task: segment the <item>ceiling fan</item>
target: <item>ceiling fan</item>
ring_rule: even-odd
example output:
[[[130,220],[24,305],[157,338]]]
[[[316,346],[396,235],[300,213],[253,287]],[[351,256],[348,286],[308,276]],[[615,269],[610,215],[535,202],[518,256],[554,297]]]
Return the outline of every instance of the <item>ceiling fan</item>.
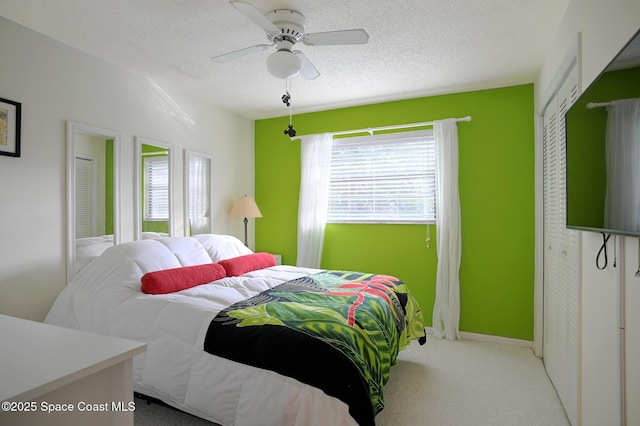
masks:
[[[267,69],[274,77],[286,79],[300,75],[304,78],[309,80],[317,78],[320,74],[304,53],[298,50],[293,50],[294,44],[300,42],[306,45],[314,46],[319,45],[333,45],[366,44],[369,36],[365,30],[358,29],[312,33],[305,33],[305,18],[300,12],[290,9],[275,9],[264,15],[250,3],[242,1],[230,1],[231,5],[237,9],[265,31],[270,44],[260,44],[210,58],[215,62],[222,63],[265,50],[272,46],[276,45],[276,51],[269,55],[267,59]]]

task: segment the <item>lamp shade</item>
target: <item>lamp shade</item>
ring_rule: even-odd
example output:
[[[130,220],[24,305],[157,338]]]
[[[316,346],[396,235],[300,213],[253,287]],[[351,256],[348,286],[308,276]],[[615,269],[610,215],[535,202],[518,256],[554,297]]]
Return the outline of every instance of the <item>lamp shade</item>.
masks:
[[[293,52],[286,50],[278,50],[267,57],[267,68],[271,75],[278,78],[285,79],[290,78],[298,74],[301,66],[301,62],[298,56]]]
[[[253,218],[258,217],[263,217],[253,197],[246,195],[237,198],[229,214],[230,216],[237,217]]]

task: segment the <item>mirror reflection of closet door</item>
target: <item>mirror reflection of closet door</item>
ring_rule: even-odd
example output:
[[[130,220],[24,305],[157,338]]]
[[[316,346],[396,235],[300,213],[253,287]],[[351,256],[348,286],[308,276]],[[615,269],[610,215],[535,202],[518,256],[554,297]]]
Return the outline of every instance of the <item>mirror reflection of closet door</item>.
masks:
[[[98,185],[98,181],[99,165],[100,161],[98,157],[76,152],[74,163],[75,171],[75,239],[94,237],[105,233],[104,221],[98,218],[99,213],[98,200],[104,198],[99,196],[99,192],[103,185]],[[97,231],[100,225],[102,231]]]
[[[136,191],[136,239],[142,239],[159,238],[174,235],[173,216],[173,148],[171,144],[143,138],[136,137],[136,152],[135,159],[136,181],[135,185]]]
[[[211,155],[188,150],[185,150],[184,161],[184,186],[185,206],[184,204],[185,232],[188,235],[193,235],[211,233],[213,232],[213,210],[212,206],[213,194],[213,158]]]
[[[69,283],[77,273],[108,248],[120,242],[119,173],[119,155],[120,137],[119,132],[74,122],[69,120],[66,127],[67,161],[67,279]]]

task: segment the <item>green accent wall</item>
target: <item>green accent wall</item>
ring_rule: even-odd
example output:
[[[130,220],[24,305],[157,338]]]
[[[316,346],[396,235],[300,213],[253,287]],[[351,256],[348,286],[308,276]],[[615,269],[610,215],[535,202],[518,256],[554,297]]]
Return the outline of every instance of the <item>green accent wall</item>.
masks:
[[[105,235],[114,234],[114,176],[114,155],[113,139],[105,140]]]
[[[461,310],[460,327],[461,331],[528,340],[533,340],[535,191],[534,186],[534,115],[533,84],[404,100],[311,113],[293,115],[293,123],[298,135],[429,121],[447,118],[472,116],[472,122],[459,122],[459,177],[462,223],[462,257],[460,274]],[[437,264],[435,225],[430,225],[431,243],[426,245],[427,225],[369,224],[327,224],[321,268],[342,269],[394,275],[405,281],[420,303],[427,325],[431,324]],[[296,264],[297,219],[300,173],[300,140],[291,141],[284,133],[289,121],[288,111],[283,107],[283,117],[255,121],[255,192],[263,217],[256,221],[256,250],[282,254],[284,264]]]

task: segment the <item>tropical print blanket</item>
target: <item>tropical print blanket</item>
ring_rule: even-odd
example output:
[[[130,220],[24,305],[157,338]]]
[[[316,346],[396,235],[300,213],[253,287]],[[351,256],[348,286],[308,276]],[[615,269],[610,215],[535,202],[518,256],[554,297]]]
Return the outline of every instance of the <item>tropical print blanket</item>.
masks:
[[[286,282],[244,301],[232,305],[218,314],[209,326],[204,345],[206,352],[246,364],[275,371],[321,389],[329,395],[335,396],[349,405],[351,415],[361,425],[374,425],[374,417],[383,407],[383,387],[389,377],[390,367],[395,363],[398,352],[416,338],[422,344],[426,341],[422,313],[416,301],[403,282],[391,276],[339,271],[326,271]]]

